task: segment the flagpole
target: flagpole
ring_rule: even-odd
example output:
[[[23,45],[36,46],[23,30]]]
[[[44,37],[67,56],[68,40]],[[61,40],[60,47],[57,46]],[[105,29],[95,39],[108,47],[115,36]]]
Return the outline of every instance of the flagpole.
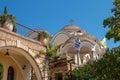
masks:
[[[81,42],[80,39],[77,37],[76,36],[75,43],[75,47],[77,51],[77,65],[79,66],[81,62],[80,57],[80,53],[79,55],[80,49]]]
[[[80,64],[80,60],[79,59],[80,55],[79,54],[79,50],[77,50],[77,57],[78,67]]]

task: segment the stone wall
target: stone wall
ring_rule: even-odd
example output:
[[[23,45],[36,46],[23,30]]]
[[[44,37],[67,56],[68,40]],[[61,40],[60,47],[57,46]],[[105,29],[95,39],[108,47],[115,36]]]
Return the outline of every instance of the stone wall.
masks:
[[[44,57],[43,55],[41,58],[41,55],[37,57],[35,56],[38,55],[40,50],[41,50],[45,51],[46,49],[44,45],[42,45],[42,43],[38,41],[33,40],[20,35],[5,29],[1,28],[0,29],[0,49],[1,49],[5,47],[12,47],[19,48],[25,51],[31,55],[36,62],[39,67],[41,73],[40,73],[42,76],[42,71],[43,71],[41,62],[42,63],[43,63]]]

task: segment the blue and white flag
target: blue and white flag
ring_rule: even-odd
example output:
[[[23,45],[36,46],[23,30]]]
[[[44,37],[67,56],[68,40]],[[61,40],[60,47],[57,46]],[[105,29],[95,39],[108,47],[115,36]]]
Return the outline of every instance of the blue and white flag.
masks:
[[[78,37],[76,37],[75,42],[75,48],[76,50],[80,50],[81,41],[80,40]]]

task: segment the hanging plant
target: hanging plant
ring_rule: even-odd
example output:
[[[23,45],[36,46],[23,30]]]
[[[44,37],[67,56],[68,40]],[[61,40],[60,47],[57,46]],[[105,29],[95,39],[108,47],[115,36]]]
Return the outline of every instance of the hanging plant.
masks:
[[[7,12],[7,8],[5,6],[4,10],[4,14],[0,16],[0,23],[2,28],[4,24],[8,19],[10,19],[13,25],[13,30],[11,31],[16,32],[16,20],[15,16],[11,15],[13,14],[8,14]]]
[[[3,66],[4,65],[0,64],[0,72],[4,71],[3,70]]]
[[[2,80],[2,78],[3,66],[4,65],[0,64],[0,80]]]

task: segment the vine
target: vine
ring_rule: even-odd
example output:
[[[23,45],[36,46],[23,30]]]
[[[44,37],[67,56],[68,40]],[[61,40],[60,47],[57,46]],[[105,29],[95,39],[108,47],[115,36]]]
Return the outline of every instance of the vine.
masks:
[[[3,66],[4,65],[0,64],[0,80],[2,80],[2,78]]]

